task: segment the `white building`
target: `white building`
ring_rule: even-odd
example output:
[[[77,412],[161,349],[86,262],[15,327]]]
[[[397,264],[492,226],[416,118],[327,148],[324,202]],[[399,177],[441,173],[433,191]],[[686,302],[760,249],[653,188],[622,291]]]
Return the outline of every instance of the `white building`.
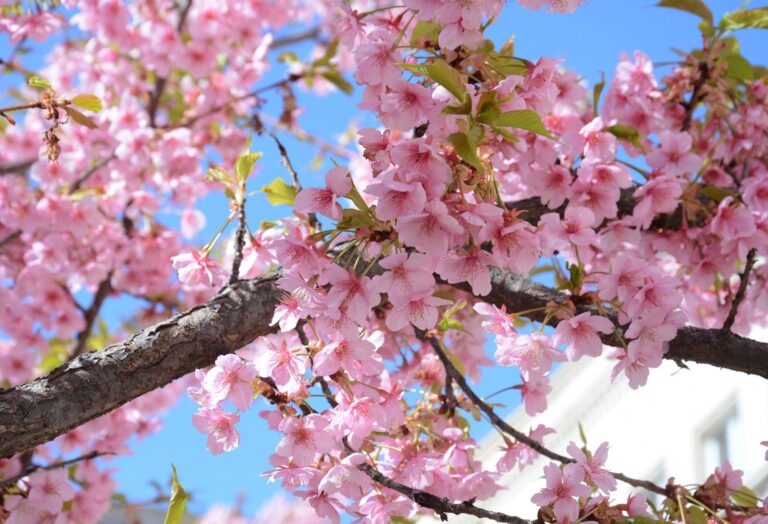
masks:
[[[533,425],[544,424],[558,431],[544,439],[546,447],[562,454],[571,440],[581,446],[579,422],[584,429],[591,451],[605,441],[610,442],[607,469],[664,486],[671,475],[682,485],[700,483],[727,458],[736,469],[744,470],[744,483],[761,495],[768,493],[768,463],[764,459],[766,448],[759,443],[768,439],[768,379],[691,363],[688,370],[666,360],[661,368],[652,370],[647,386],[633,391],[621,376],[611,385],[609,376],[615,362],[588,358],[576,363],[565,364],[552,376],[548,410],[532,419],[519,407],[507,420],[514,428],[527,432]],[[535,518],[537,509],[529,499],[544,486],[543,468],[550,460],[540,456],[538,461],[521,472],[516,468],[500,481],[507,488],[492,499],[480,502],[478,506],[530,519]],[[479,457],[490,470],[501,455],[502,441],[495,431],[480,444]],[[631,487],[620,482],[613,499],[625,501]],[[478,522],[478,519],[452,516],[448,522]]]

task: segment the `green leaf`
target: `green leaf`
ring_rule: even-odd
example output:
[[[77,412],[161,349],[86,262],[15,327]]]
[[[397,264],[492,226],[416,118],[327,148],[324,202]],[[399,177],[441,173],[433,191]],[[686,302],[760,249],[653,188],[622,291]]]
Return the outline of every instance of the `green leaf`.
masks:
[[[502,55],[495,52],[488,52],[487,64],[498,73],[505,77],[512,75],[525,76],[533,64],[522,59],[510,56]]]
[[[599,102],[601,94],[606,84],[604,72],[601,72],[601,81],[595,84],[593,88],[593,110],[596,115],[598,112]]]
[[[241,181],[245,182],[250,174],[256,161],[258,161],[264,154],[260,152],[252,152],[248,150],[245,150],[239,154],[236,161],[235,170],[238,177]]]
[[[267,198],[271,205],[278,205],[282,204],[289,205],[293,205],[296,196],[298,192],[296,187],[288,184],[281,178],[278,177],[269,184],[260,190],[265,193]]]
[[[449,65],[446,61],[440,59],[430,64],[425,66],[428,77],[439,84],[444,87],[460,101],[464,102],[465,98],[468,94],[466,90],[465,82],[461,74],[456,69]]]
[[[699,189],[699,192],[704,195],[718,203],[728,196],[734,195],[734,191],[719,187],[715,186],[708,185],[703,187]]]
[[[165,519],[164,524],[179,524],[183,516],[184,516],[186,503],[189,497],[179,482],[175,466],[171,465],[173,473],[172,474],[172,484],[169,505]]]
[[[730,54],[719,57],[727,62],[727,77],[748,82],[754,81],[754,73],[753,68],[749,61],[739,54]]]
[[[287,51],[282,53],[277,57],[277,61],[283,63],[290,63],[288,64],[296,63],[300,63],[300,59],[296,53],[291,51]]]
[[[73,108],[68,106],[64,106],[63,108],[68,115],[69,115],[70,119],[79,124],[92,129],[98,129],[98,125],[89,117],[85,115],[79,111]]]
[[[739,505],[749,507],[756,507],[758,502],[759,498],[753,490],[746,486],[742,486],[739,490],[734,491],[731,496],[734,502]]]
[[[691,524],[707,524],[708,518],[704,511],[698,507],[692,505],[688,507],[688,522]]]
[[[509,127],[527,130],[549,138],[554,139],[545,127],[540,117],[535,111],[529,110],[517,110],[503,113],[495,120],[494,125],[497,127]]]
[[[436,42],[441,28],[440,24],[426,21],[419,21],[414,28],[411,34],[410,42],[411,46],[422,47],[421,43],[427,41]]]
[[[627,126],[618,124],[609,127],[604,130],[612,134],[617,138],[628,141],[634,146],[639,148],[641,145],[640,141],[642,137],[635,127]]]
[[[352,94],[354,90],[353,86],[336,70],[329,70],[322,73],[321,72],[321,76],[330,82],[340,90],[348,95]]]
[[[103,104],[100,98],[94,95],[90,94],[81,95],[74,97],[71,101],[72,104],[87,110],[94,112],[100,112],[103,108]]]
[[[363,198],[360,194],[355,185],[353,185],[351,190],[344,196],[352,201],[355,206],[360,210],[370,213],[370,208]]]
[[[499,106],[498,95],[496,91],[489,91],[482,94],[478,102],[477,120],[480,122],[491,125],[501,113]]]
[[[401,63],[400,66],[409,71],[426,77],[442,86],[452,94],[458,100],[463,103],[468,94],[466,90],[465,82],[461,74],[444,60],[439,59],[432,63],[427,65]]]
[[[753,28],[768,29],[768,7],[760,7],[752,9],[744,9],[725,14],[721,22],[721,26],[725,29],[730,30],[734,30],[746,28]]]
[[[484,171],[480,159],[477,154],[476,146],[467,133],[459,132],[450,134],[448,138],[458,155],[466,162],[482,173]]]
[[[27,82],[31,87],[40,88],[45,88],[52,89],[52,86],[49,81],[37,75],[33,75],[28,78]]]
[[[697,16],[712,23],[713,21],[713,14],[707,6],[702,0],[660,0],[656,5],[659,7],[663,7],[675,9],[687,12]]]
[[[342,219],[337,224],[337,230],[355,230],[361,228],[370,228],[376,224],[369,213],[361,210],[347,208],[342,210]]]

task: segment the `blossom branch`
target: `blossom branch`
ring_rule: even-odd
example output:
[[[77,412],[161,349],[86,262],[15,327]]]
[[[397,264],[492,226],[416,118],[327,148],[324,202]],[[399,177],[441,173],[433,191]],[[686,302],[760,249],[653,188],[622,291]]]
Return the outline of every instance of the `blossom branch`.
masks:
[[[566,464],[575,462],[575,460],[550,450],[537,441],[521,432],[510,425],[494,411],[492,407],[480,398],[469,385],[463,375],[455,367],[437,339],[418,328],[414,328],[418,338],[429,344],[440,360],[447,373],[459,386],[476,407],[486,415],[495,426],[537,452],[553,460]],[[666,496],[668,492],[663,488],[651,482],[632,478],[620,473],[608,472],[615,478],[635,487],[643,488],[658,494]]]
[[[235,284],[239,279],[240,268],[243,258],[243,251],[245,244],[245,235],[246,223],[245,204],[246,200],[245,193],[243,191],[242,200],[237,202],[238,223],[235,238],[235,250],[229,282],[230,285]]]
[[[740,283],[736,294],[733,300],[727,317],[722,327],[722,332],[730,332],[736,317],[739,307],[745,296],[749,278],[752,269],[754,265],[757,252],[756,248],[752,248],[748,252],[744,269],[740,277]]]
[[[669,344],[663,358],[675,361],[679,360],[700,363],[760,376],[768,380],[768,344],[734,334],[724,343],[720,329],[709,329],[686,326],[679,329],[676,336]],[[589,312],[596,315],[602,315],[596,305],[515,275],[507,271],[494,268],[491,272],[491,292],[482,300],[500,307],[505,306],[510,312],[534,310],[523,316],[535,321],[543,321],[546,315],[545,309],[549,303],[563,304],[567,301],[575,301],[576,313]],[[600,337],[605,344],[617,347],[622,347],[621,337],[615,332]],[[613,315],[607,316],[615,325],[619,326],[617,317]],[[468,286],[460,284],[454,286],[464,290],[469,290]],[[557,323],[557,319],[552,319],[553,325]]]
[[[480,508],[468,501],[458,503],[452,502],[446,498],[437,496],[422,490],[409,487],[386,476],[373,466],[364,462],[356,467],[375,482],[394,491],[398,492],[422,507],[431,509],[437,513],[442,521],[447,521],[447,514],[453,514],[457,515],[466,514],[499,522],[518,524],[532,524],[532,522],[522,518]],[[347,452],[354,453],[354,451],[344,439]]]
[[[11,487],[23,478],[35,472],[40,470],[44,471],[63,468],[70,466],[70,465],[108,455],[114,455],[110,452],[105,452],[93,451],[86,454],[68,460],[52,463],[44,466],[31,464],[24,468],[23,472],[11,477],[9,477],[0,481],[0,494],[4,493],[7,489]]]
[[[270,137],[274,140],[278,148],[282,163],[289,175],[293,183],[296,188],[297,192],[301,191],[302,187],[299,177],[289,157],[286,149],[284,145],[274,133],[269,132]],[[315,213],[308,213],[308,222],[314,227],[319,226],[319,222]]]
[[[162,386],[190,372],[213,364],[217,356],[235,351],[258,337],[276,331],[269,323],[284,293],[274,284],[280,274],[272,274],[254,280],[242,281],[227,287],[209,301],[139,332],[123,342],[109,346],[102,351],[86,353],[45,376],[23,385],[0,392],[0,458],[6,458],[32,446],[48,441],[141,395]],[[768,344],[732,334],[725,342],[719,330],[683,327],[671,344],[664,358],[697,362],[768,377]],[[495,268],[492,272],[492,291],[483,299],[498,306],[507,305],[509,312],[545,307],[549,301],[562,302],[571,298],[567,295]],[[620,345],[613,334],[602,338],[606,344]],[[533,312],[528,315],[533,320],[543,320],[543,312]],[[577,304],[577,311],[595,311],[587,304]]]
[[[90,336],[97,317],[104,302],[109,294],[113,290],[111,282],[112,278],[112,271],[110,271],[103,281],[99,285],[94,295],[93,301],[84,314],[86,324],[83,330],[78,333],[76,345],[72,353],[72,358],[79,356],[86,350],[87,345],[87,341]]]

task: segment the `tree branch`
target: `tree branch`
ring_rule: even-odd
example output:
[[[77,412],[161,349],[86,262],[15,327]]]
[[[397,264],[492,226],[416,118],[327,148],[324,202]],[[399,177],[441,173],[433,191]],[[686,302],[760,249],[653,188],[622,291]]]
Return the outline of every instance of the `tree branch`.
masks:
[[[105,300],[112,290],[111,280],[112,278],[112,271],[110,271],[103,281],[99,285],[94,295],[93,301],[88,309],[84,313],[86,325],[83,330],[78,333],[76,345],[72,353],[72,358],[80,356],[86,350],[87,340],[91,333],[96,319]]]
[[[53,463],[43,466],[31,464],[25,468],[23,472],[14,476],[3,479],[0,483],[0,496],[9,488],[13,486],[17,482],[23,478],[39,470],[45,471],[62,468],[84,461],[94,459],[101,456],[110,455],[114,453],[108,452],[93,451],[84,455],[67,460]]]
[[[283,293],[275,284],[278,275],[273,274],[251,281],[244,281],[225,288],[208,302],[141,331],[123,342],[108,347],[101,351],[89,352],[56,369],[48,375],[21,386],[0,391],[0,458],[8,458],[24,450],[48,441],[133,399],[168,383],[197,369],[211,365],[219,355],[233,352],[259,337],[275,330],[269,323]]]
[[[736,317],[739,307],[745,296],[750,273],[754,265],[757,252],[756,248],[752,248],[748,252],[744,269],[740,277],[740,283],[736,294],[733,300],[727,317],[721,329],[724,332],[730,332]]]
[[[372,465],[364,463],[357,466],[358,469],[366,474],[375,482],[405,496],[420,506],[431,509],[437,513],[443,521],[447,521],[447,514],[466,514],[499,522],[518,524],[532,524],[532,522],[518,517],[477,507],[471,502],[466,502],[455,503],[446,498],[434,495],[419,489],[412,488],[393,480],[382,473]],[[344,445],[349,453],[355,452],[344,439]]]
[[[768,343],[760,342],[734,334],[724,341],[721,330],[689,327],[679,329],[675,338],[669,342],[664,358],[675,361],[682,360],[724,368],[755,375],[768,379]],[[493,268],[491,272],[491,293],[481,299],[499,307],[504,306],[511,312],[540,308],[541,310],[524,315],[534,321],[543,321],[546,315],[544,308],[551,302],[562,305],[565,301],[574,300],[577,313],[589,312],[593,314],[600,314],[596,306],[527,279],[514,275],[510,272]],[[615,333],[600,336],[604,343],[616,347],[621,347],[621,342]],[[469,291],[469,287],[465,283],[454,286]],[[616,316],[608,316],[615,325],[619,325]]]
[[[127,402],[197,369],[211,365],[219,355],[235,351],[258,337],[276,331],[269,323],[283,293],[275,284],[278,273],[250,281],[242,281],[226,288],[208,302],[141,331],[127,340],[103,350],[84,354],[46,376],[26,384],[0,392],[0,458],[7,458],[28,448],[50,440]],[[685,360],[727,368],[768,378],[768,345],[733,334],[724,340],[719,330],[686,327],[679,330],[676,338],[670,342],[665,358],[673,360]],[[495,268],[492,272],[492,291],[484,300],[514,312],[543,307],[550,301],[562,303],[570,296]],[[596,312],[595,305],[577,303],[577,310]],[[620,345],[614,334],[603,337],[605,344]],[[529,315],[532,320],[543,321],[544,312],[534,312]],[[466,290],[467,286],[458,285],[457,288]]]
[[[535,440],[511,426],[474,392],[467,382],[462,373],[458,371],[449,358],[438,340],[419,329],[414,327],[417,337],[424,342],[428,343],[439,358],[445,369],[447,375],[451,377],[479,410],[486,414],[495,426],[537,452],[553,460],[566,464],[576,462],[572,458],[553,452]],[[632,478],[620,473],[608,472],[615,478],[635,487],[640,487],[665,496],[667,494],[665,489],[651,482]]]

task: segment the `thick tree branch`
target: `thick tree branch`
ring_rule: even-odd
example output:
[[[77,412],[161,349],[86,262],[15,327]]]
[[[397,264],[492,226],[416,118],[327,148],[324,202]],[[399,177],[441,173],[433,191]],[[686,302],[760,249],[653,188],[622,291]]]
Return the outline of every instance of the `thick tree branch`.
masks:
[[[139,332],[127,340],[100,351],[86,353],[45,376],[27,384],[0,392],[0,457],[8,458],[24,450],[48,441],[133,399],[168,383],[197,369],[211,365],[219,355],[235,351],[257,338],[275,330],[268,324],[283,292],[276,287],[277,274],[254,280],[241,282],[224,289],[210,301]]]
[[[503,418],[496,414],[492,407],[480,398],[469,385],[462,373],[457,370],[437,339],[418,329],[414,328],[419,339],[429,344],[440,360],[448,375],[456,382],[465,394],[479,410],[486,414],[493,425],[539,453],[551,459],[565,464],[576,462],[572,458],[559,454],[550,450],[537,441],[508,424]],[[632,478],[621,473],[610,472],[615,478],[635,487],[640,487],[665,496],[668,494],[665,489],[651,482]]]
[[[144,330],[125,341],[100,351],[85,354],[46,376],[24,385],[0,392],[0,458],[6,458],[38,444],[48,441],[141,395],[162,386],[196,369],[212,365],[218,355],[235,351],[260,336],[275,331],[269,323],[283,293],[274,285],[279,273],[251,281],[242,281],[225,289],[207,303]],[[724,339],[720,330],[684,327],[670,344],[665,359],[690,361],[722,367],[768,378],[768,345],[733,334]],[[492,291],[484,300],[499,306],[506,305],[509,312],[545,307],[550,301],[563,304],[570,296],[504,271],[493,269],[492,274]],[[596,306],[576,301],[577,311],[596,311]],[[620,345],[614,334],[603,337],[605,344]],[[543,320],[544,312],[530,313],[532,320]]]
[[[725,340],[720,329],[709,329],[689,327],[679,329],[676,337],[670,342],[664,358],[675,361],[681,360],[716,366],[759,376],[768,379],[768,344],[732,334]],[[499,307],[504,306],[511,312],[543,308],[526,315],[533,320],[542,321],[547,314],[542,310],[551,302],[562,304],[566,301],[573,299],[578,313],[587,312],[599,314],[596,306],[527,279],[516,276],[507,271],[492,269],[491,274],[492,289],[490,294],[482,299]],[[605,344],[620,348],[621,342],[615,332],[601,337]],[[609,317],[617,327],[619,323],[615,317]],[[456,287],[467,289],[469,287],[460,285]]]

